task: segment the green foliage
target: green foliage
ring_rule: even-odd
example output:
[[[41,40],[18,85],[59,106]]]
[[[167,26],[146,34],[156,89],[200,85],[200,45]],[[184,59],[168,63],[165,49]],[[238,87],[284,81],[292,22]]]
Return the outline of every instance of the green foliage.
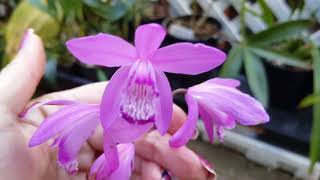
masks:
[[[147,0],[59,0],[9,0],[8,3],[13,9],[12,13],[8,14],[9,18],[4,21],[0,19],[0,56],[2,63],[0,60],[0,67],[9,63],[13,58],[18,50],[21,39],[26,29],[33,28],[38,35],[44,40],[47,54],[48,61],[47,72],[45,77],[52,86],[55,82],[56,71],[58,64],[63,65],[73,63],[74,59],[66,49],[64,43],[69,39],[77,37],[101,32],[105,32],[121,36],[127,40],[129,36],[129,27],[133,29],[140,24],[140,20],[145,14],[146,9],[150,7],[151,3]],[[103,77],[100,72],[98,77]]]
[[[220,72],[220,76],[223,77],[235,77],[239,75],[242,65],[243,53],[241,52],[243,51],[241,45],[236,45],[232,47],[232,48],[229,52],[228,57],[222,68]]]
[[[313,122],[311,136],[310,155],[311,163],[310,170],[312,171],[315,164],[320,158],[320,102],[315,102],[313,106]],[[314,94],[320,94],[320,53],[318,48],[312,43],[311,42],[312,48],[311,53],[312,55],[314,67],[313,77],[314,81]]]
[[[269,97],[268,86],[265,69],[260,59],[252,53],[249,49],[250,48],[245,48],[243,49],[244,57],[244,65],[247,78],[249,86],[252,91],[254,95],[264,106],[268,106]]]
[[[98,69],[96,70],[97,78],[99,81],[107,81],[108,79],[108,78],[104,71],[100,69]]]
[[[299,104],[299,108],[304,108],[314,105],[312,104],[320,103],[320,95],[318,94],[312,94],[310,95],[309,95],[302,100]]]
[[[37,34],[38,34],[43,38],[44,42],[48,42],[56,36],[59,30],[59,26],[57,21],[49,15],[39,10],[31,5],[27,2],[21,2],[17,7],[10,18],[5,31],[5,39],[6,45],[5,52],[6,56],[4,62],[4,64],[8,63],[8,60],[11,60],[17,51],[21,39],[23,35],[25,30],[29,28],[33,28]]]
[[[310,63],[305,62],[289,53],[285,51],[281,51],[273,49],[265,48],[254,47],[250,47],[251,51],[255,53],[257,55],[263,58],[265,58],[266,61],[270,61],[272,63],[280,65],[286,65],[301,68],[307,69],[311,69],[312,68]]]
[[[273,14],[271,10],[266,3],[265,0],[258,0],[258,3],[262,11],[262,17],[261,17],[264,21],[265,23],[269,25],[273,25],[274,23],[274,18]]]
[[[300,34],[304,31],[311,27],[311,25],[310,21],[306,20],[297,20],[293,21],[289,21],[282,23],[277,24],[270,27],[265,30],[253,35],[252,35],[247,39],[248,43],[257,46],[268,46],[286,39],[293,38]]]

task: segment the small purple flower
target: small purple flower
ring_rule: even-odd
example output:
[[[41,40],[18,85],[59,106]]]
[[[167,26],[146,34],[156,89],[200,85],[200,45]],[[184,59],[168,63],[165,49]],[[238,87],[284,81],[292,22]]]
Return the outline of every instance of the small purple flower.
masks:
[[[76,172],[78,168],[78,163],[76,159],[82,145],[92,135],[94,131],[97,127],[100,122],[100,110],[99,105],[91,104],[86,104],[75,101],[63,100],[54,100],[40,103],[36,103],[20,114],[21,119],[26,116],[28,112],[43,105],[63,105],[65,106],[45,119],[40,126],[33,135],[29,143],[29,147],[33,147],[41,144],[47,141],[52,138],[54,138],[54,142],[51,145],[52,148],[58,147],[58,162],[60,165],[62,167],[72,174]]]
[[[189,88],[185,96],[188,107],[188,117],[185,123],[173,136],[170,140],[170,145],[173,147],[179,147],[186,144],[191,139],[197,123],[199,113],[204,123],[208,135],[211,142],[214,140],[214,130],[218,134],[219,140],[223,142],[223,128],[230,129],[234,128],[237,122],[243,125],[256,125],[261,123],[265,123],[269,121],[269,117],[264,108],[259,102],[250,96],[236,89],[240,84],[239,80],[215,78]]]
[[[154,124],[162,135],[168,130],[172,114],[172,95],[170,86],[164,72],[187,74],[193,75],[205,72],[218,66],[225,60],[226,56],[222,51],[202,44],[182,43],[178,43],[158,49],[162,42],[166,34],[165,30],[159,25],[155,24],[146,24],[138,27],[135,33],[135,47],[118,37],[101,33],[97,35],[73,39],[66,43],[67,47],[72,54],[82,62],[88,64],[100,65],[110,67],[122,66],[112,77],[103,95],[101,106],[101,114],[102,124],[108,137],[111,137],[109,141],[113,141],[119,143],[130,143],[152,128]]]
[[[108,172],[105,171],[109,168],[108,167],[104,167],[109,165],[109,163],[106,163],[106,156],[103,154],[99,156],[92,166],[90,172],[90,179],[99,180],[106,180],[104,179],[113,180],[125,180],[130,179],[133,168],[133,163],[135,151],[134,145],[130,143],[126,144],[121,144],[117,145],[117,147],[119,155],[119,166],[112,174],[108,175]]]

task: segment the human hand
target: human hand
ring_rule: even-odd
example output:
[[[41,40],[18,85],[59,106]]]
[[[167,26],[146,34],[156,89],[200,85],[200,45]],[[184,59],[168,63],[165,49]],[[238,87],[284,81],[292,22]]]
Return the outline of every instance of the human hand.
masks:
[[[36,129],[38,124],[47,116],[56,111],[56,107],[50,107],[46,106],[39,109],[30,114],[25,121],[19,120],[18,115],[27,106],[37,101],[60,99],[65,99],[76,100],[88,103],[99,103],[106,84],[107,83],[96,83],[65,91],[48,94],[29,102],[44,72],[45,58],[44,49],[40,38],[28,30],[27,36],[22,47],[16,57],[11,64],[1,71],[0,78],[0,92],[2,92],[0,99],[0,111],[1,115],[0,128],[0,156],[1,162],[0,171],[2,179],[10,179],[14,180],[27,179],[33,180],[44,179],[58,179],[62,180],[81,179],[87,179],[88,172],[95,158],[102,153],[102,129],[100,126],[93,136],[83,146],[78,156],[79,166],[79,171],[74,175],[70,175],[57,165],[56,160],[56,151],[49,148],[48,143],[32,148],[28,148],[28,143],[31,136]],[[187,148],[171,149],[168,144],[169,134],[162,137],[155,131],[148,134],[136,142],[136,158],[134,171],[132,179],[161,179],[161,175],[164,169],[169,170],[172,174],[180,179],[206,179],[210,174],[202,164],[197,155]],[[181,125],[185,117],[183,111],[174,105],[174,115],[172,124],[169,133],[174,133]],[[210,177],[214,177],[214,172]]]

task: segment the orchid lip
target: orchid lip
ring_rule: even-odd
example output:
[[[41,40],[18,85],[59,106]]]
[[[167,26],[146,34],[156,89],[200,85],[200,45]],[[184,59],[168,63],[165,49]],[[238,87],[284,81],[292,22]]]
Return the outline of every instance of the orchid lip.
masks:
[[[126,84],[122,90],[122,98],[120,104],[120,112],[122,117],[130,123],[134,123],[143,124],[155,121],[155,116],[156,112],[155,105],[155,100],[159,95],[155,82],[156,81],[155,76],[155,72],[153,67],[149,61],[143,60],[139,60],[131,66]]]

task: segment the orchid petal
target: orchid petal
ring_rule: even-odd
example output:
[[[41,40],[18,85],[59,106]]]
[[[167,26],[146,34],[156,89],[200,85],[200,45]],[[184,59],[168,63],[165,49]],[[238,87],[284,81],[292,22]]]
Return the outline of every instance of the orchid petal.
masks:
[[[208,135],[210,143],[213,143],[214,139],[214,132],[213,130],[214,126],[212,118],[209,113],[205,110],[205,108],[199,105],[198,107],[199,109],[199,114],[205,126],[206,131]]]
[[[121,117],[118,117],[115,122],[111,124],[111,126],[105,130],[108,135],[107,136],[112,138],[115,142],[120,143],[128,143],[132,142],[143,135],[147,132],[153,127],[153,123],[151,122],[142,124],[138,123],[133,123],[129,122]]]
[[[105,161],[105,155],[103,154],[101,154],[94,162],[91,167],[90,169],[89,178],[90,179],[100,180],[103,178],[97,177],[98,172],[100,175],[99,171],[103,171],[102,166],[103,168],[103,164]],[[102,173],[100,174],[104,174],[106,173]]]
[[[214,109],[207,110],[210,114],[213,120],[214,124],[218,126],[222,126],[223,128],[232,129],[236,126],[236,122],[234,118],[231,116],[225,113],[214,108]]]
[[[77,120],[76,124],[74,124],[72,129],[66,133],[65,132],[65,136],[61,138],[59,145],[58,154],[58,160],[60,164],[61,165],[70,173],[75,173],[73,172],[77,171],[77,166],[74,165],[78,163],[76,159],[81,147],[86,141],[93,133],[99,123],[99,114],[100,113],[96,112],[95,113],[89,114],[82,118],[78,120]]]
[[[134,146],[133,144],[119,144],[118,147],[120,162],[119,168],[112,173],[108,178],[108,180],[129,180],[131,176],[133,168],[134,151],[135,151]]]
[[[213,83],[218,85],[222,85],[236,88],[236,87],[240,86],[240,81],[234,79],[222,78],[214,78],[209,80],[208,80],[205,82],[203,83]]]
[[[71,125],[77,120],[82,117],[92,112],[98,112],[99,109],[97,105],[92,105],[74,104],[76,105],[71,105],[63,108],[53,114],[47,118],[42,122],[40,126],[33,135],[29,143],[29,147],[37,146],[38,145],[46,141],[54,136],[65,128]]]
[[[100,33],[101,34],[96,35],[78,38],[70,40],[66,42],[67,49],[78,59],[82,62],[86,64],[99,65],[110,67],[116,67],[120,66],[129,65],[135,61],[136,57],[136,50],[131,44],[120,38],[112,35]]]
[[[150,59],[150,60],[156,69],[167,72],[176,73],[187,74],[194,75],[206,72],[222,64],[226,57],[225,53],[215,48],[207,46],[203,44],[181,43],[177,43],[158,49]]]
[[[156,71],[156,79],[157,85],[159,92],[159,97],[156,102],[156,112],[157,112],[155,120],[155,124],[157,128],[161,135],[164,135],[167,131],[169,127],[172,117],[173,105],[173,101],[171,89],[169,82],[167,78],[163,72]]]
[[[158,24],[152,23],[150,24],[142,25],[137,28],[135,34],[135,44],[136,48],[139,58],[143,59],[147,59],[149,55],[150,55],[157,50],[160,46],[166,34],[166,32],[164,28],[160,25]]]
[[[101,122],[104,128],[107,129],[119,115],[120,113],[120,106],[121,90],[124,83],[128,77],[129,67],[121,67],[121,68],[117,70],[110,80],[103,95],[100,108],[101,118]]]
[[[119,168],[119,156],[117,147],[116,142],[105,134],[104,137],[104,146],[103,144],[104,149],[104,153],[106,161],[105,162],[103,166],[104,170],[104,171],[97,175],[103,177],[107,177],[111,175],[115,170]]]
[[[262,105],[262,104],[250,96],[236,89],[225,86],[221,86],[215,85],[215,86],[204,88],[202,92],[196,92],[194,91],[190,93],[197,98],[201,104],[205,105],[204,104],[212,109],[218,109],[234,118],[238,122],[243,125],[254,125],[262,123],[265,123],[269,121],[269,117]]]
[[[185,96],[186,102],[188,106],[188,116],[186,121],[183,125],[172,137],[169,142],[170,146],[173,147],[180,147],[184,145],[192,138],[196,125],[198,118],[198,105],[196,100],[191,96],[187,93]]]
[[[48,101],[40,102],[36,102],[30,106],[29,107],[19,114],[19,118],[23,118],[31,111],[40,107],[44,105],[69,105],[78,103],[80,102],[69,100],[50,100]]]
[[[121,144],[117,146],[119,154],[120,161],[119,168],[117,169],[112,173],[111,173],[109,177],[103,175],[107,174],[104,171],[106,170],[103,168],[103,164],[106,163],[105,156],[101,155],[94,163],[91,168],[90,173],[90,177],[97,180],[102,180],[106,179],[111,180],[126,180],[130,179],[132,173],[132,169],[134,154],[134,145],[132,144]]]

